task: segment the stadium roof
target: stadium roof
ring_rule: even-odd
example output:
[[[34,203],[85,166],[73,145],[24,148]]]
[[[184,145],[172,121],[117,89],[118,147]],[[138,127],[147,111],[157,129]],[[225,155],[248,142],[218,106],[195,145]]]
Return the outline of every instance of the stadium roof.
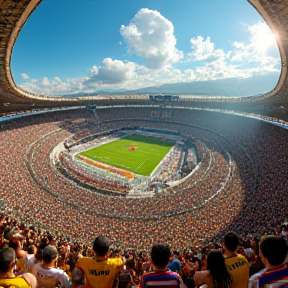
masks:
[[[15,85],[11,71],[11,57],[14,45],[19,34],[23,26],[31,14],[42,0],[0,0],[0,113],[22,110],[28,110],[38,108],[85,105],[92,102],[96,99],[98,104],[132,104],[141,102],[141,96],[128,97],[124,97],[116,99],[102,99],[90,97],[72,98],[53,97],[45,95],[34,94],[23,90]],[[217,103],[217,108],[227,108],[228,103],[230,108],[236,109],[244,103],[254,106],[259,104],[267,106],[284,107],[288,104],[288,85],[287,68],[288,46],[288,2],[281,0],[243,0],[251,3],[264,19],[273,32],[277,33],[277,40],[280,52],[282,66],[281,73],[278,83],[273,90],[261,96],[256,97],[238,98],[231,98],[223,97],[204,99],[190,99],[188,104],[194,103],[198,105],[200,101],[204,107],[209,101],[209,106]]]

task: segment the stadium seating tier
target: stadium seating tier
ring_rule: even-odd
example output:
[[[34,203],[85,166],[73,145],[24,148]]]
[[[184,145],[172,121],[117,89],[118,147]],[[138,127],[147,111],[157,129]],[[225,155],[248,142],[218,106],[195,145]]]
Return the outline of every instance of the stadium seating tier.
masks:
[[[11,208],[21,220],[40,223],[45,227],[67,234],[86,243],[96,234],[104,233],[124,245],[138,246],[142,244],[148,247],[153,241],[174,239],[174,244],[179,247],[214,239],[226,231],[233,230],[243,237],[248,233],[260,233],[270,230],[287,219],[287,172],[287,130],[258,120],[215,112],[175,109],[170,120],[160,121],[151,119],[152,107],[130,109],[128,108],[114,108],[100,109],[97,113],[102,121],[95,132],[108,131],[116,128],[134,126],[158,128],[181,132],[184,135],[190,135],[199,139],[212,151],[208,163],[210,169],[205,176],[205,180],[183,185],[177,190],[158,195],[152,199],[133,199],[105,196],[94,193],[62,177],[51,165],[49,157],[52,148],[74,133],[89,134],[89,125],[84,127],[82,123],[90,123],[95,115],[86,109],[48,113],[13,120],[1,125],[0,135],[5,141],[1,142],[0,203],[3,210]],[[224,186],[220,193],[213,195]],[[223,186],[229,176],[227,185]],[[194,182],[198,179],[192,178]]]

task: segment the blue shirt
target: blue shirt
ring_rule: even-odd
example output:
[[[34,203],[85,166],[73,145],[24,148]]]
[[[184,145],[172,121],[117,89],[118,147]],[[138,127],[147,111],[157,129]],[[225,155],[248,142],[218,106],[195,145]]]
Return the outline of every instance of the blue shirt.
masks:
[[[176,258],[174,258],[170,263],[168,266],[168,269],[174,272],[180,271],[182,266],[181,267],[181,262]]]

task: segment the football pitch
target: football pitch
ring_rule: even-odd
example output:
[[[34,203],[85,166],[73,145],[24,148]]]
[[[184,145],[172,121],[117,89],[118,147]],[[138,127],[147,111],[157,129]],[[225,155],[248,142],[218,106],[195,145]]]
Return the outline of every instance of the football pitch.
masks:
[[[168,152],[175,144],[175,141],[163,140],[157,138],[138,135],[131,135],[120,139],[80,153],[76,157],[82,156],[116,167],[126,170],[139,175],[149,176],[155,168]],[[131,147],[135,147],[135,151],[131,149]]]

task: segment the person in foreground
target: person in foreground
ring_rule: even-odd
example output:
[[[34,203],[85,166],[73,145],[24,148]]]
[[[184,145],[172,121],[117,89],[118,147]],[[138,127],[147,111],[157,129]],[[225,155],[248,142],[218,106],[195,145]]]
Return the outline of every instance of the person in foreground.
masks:
[[[269,287],[269,284],[272,284],[271,287],[288,287],[288,267],[284,264],[288,249],[286,241],[282,238],[274,236],[266,236],[260,243],[260,256],[266,268],[259,272],[251,276],[249,280],[249,288],[256,288]]]
[[[194,276],[194,280],[197,288],[200,285],[202,285],[201,288],[229,288],[232,283],[232,278],[227,269],[225,264],[225,260],[221,252],[217,250],[216,250],[209,252],[207,259],[207,270],[205,271],[197,271]]]
[[[58,255],[57,247],[49,245],[43,249],[42,254],[42,264],[38,263],[34,266],[32,271],[36,278],[38,283],[37,287],[53,288],[59,285],[63,288],[70,288],[71,284],[69,281],[68,275],[62,270],[54,267],[57,267],[56,263]]]
[[[239,239],[237,235],[233,232],[228,232],[224,237],[224,246],[223,244],[224,252],[225,264],[228,271],[232,277],[232,283],[231,288],[245,288],[248,286],[249,274],[249,264],[246,258],[242,255],[237,253],[237,249],[239,244]]]
[[[153,244],[151,251],[151,264],[155,271],[143,274],[140,283],[138,287],[141,288],[165,287],[186,288],[186,285],[184,284],[180,275],[174,272],[168,270],[167,267],[169,263],[170,256],[171,254],[169,245],[165,243],[161,244]]]
[[[114,280],[116,276],[123,268],[124,263],[120,257],[111,259],[108,258],[108,254],[110,243],[108,239],[104,236],[98,236],[94,241],[93,246],[94,258],[85,257],[79,258],[75,266],[80,269],[84,272],[86,280],[85,287],[98,288],[112,288]]]
[[[37,281],[35,277],[30,273],[26,273],[20,276],[15,277],[15,275],[13,272],[16,262],[16,255],[14,250],[10,248],[5,249],[5,248],[0,250],[0,287],[11,287],[32,288],[36,288],[37,286]]]

